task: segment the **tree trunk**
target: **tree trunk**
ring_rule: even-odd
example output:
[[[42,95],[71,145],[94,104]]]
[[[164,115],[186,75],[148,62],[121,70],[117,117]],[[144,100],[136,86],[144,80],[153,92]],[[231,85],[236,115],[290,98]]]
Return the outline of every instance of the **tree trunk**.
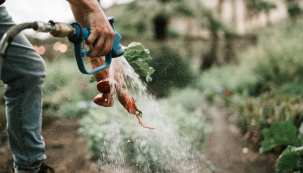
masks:
[[[236,54],[234,50],[234,35],[232,34],[225,34],[225,56],[224,61],[226,64],[233,63],[237,63],[237,59]]]
[[[223,4],[223,0],[219,0],[218,3],[217,7],[217,11],[219,18],[220,19],[221,19],[222,13]]]
[[[266,12],[267,23],[266,24],[267,26],[271,26],[272,22],[271,24],[270,16],[270,13],[268,12]]]
[[[232,23],[235,27],[236,30],[237,27],[237,5],[236,0],[231,0],[232,10]]]
[[[167,36],[167,28],[169,20],[168,17],[161,15],[156,16],[153,20],[154,30],[155,35],[155,39],[160,41],[164,40]]]
[[[212,44],[211,49],[208,53],[203,56],[202,57],[202,63],[200,69],[202,70],[211,68],[214,63],[217,59],[217,54],[219,43],[219,38],[217,34],[218,33],[212,33]]]

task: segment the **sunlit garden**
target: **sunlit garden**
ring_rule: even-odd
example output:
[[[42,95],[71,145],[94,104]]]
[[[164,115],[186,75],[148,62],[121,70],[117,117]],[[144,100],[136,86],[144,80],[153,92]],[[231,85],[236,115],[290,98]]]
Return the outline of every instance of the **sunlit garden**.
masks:
[[[303,115],[302,111],[303,107],[303,33],[302,3],[295,0],[291,1],[253,0],[237,2],[219,0],[214,3],[196,0],[189,1],[181,0],[156,0],[152,1],[136,0],[125,4],[117,4],[105,9],[106,16],[115,16],[115,28],[122,37],[121,43],[126,51],[125,56],[113,59],[113,65],[119,65],[124,71],[124,78],[127,89],[142,114],[141,118],[142,124],[156,129],[143,128],[136,117],[123,107],[118,100],[119,93],[113,93],[114,103],[112,107],[103,107],[92,102],[99,92],[96,88],[97,83],[92,76],[83,74],[78,70],[73,46],[68,40],[50,37],[44,40],[28,35],[27,37],[46,62],[47,74],[43,90],[43,124],[50,129],[55,122],[74,122],[78,125],[75,131],[78,139],[85,140],[87,162],[95,164],[97,172],[216,172],[221,173],[244,172],[285,173],[294,172],[299,173],[303,171]],[[0,83],[0,148],[7,145],[4,90],[6,86]],[[65,152],[64,145],[57,142],[55,147],[59,147],[61,152]],[[86,68],[90,68],[88,60],[84,59]],[[7,168],[0,165],[0,172]],[[241,10],[246,13],[241,17]],[[10,163],[3,160],[1,164]],[[109,73],[115,73],[114,69]],[[75,164],[79,164],[75,158]]]

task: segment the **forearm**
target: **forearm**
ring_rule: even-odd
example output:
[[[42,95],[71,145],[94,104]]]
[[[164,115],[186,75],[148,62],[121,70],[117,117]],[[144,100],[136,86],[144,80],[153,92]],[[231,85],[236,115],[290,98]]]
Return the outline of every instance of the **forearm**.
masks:
[[[76,21],[80,23],[83,27],[88,28],[90,28],[90,33],[89,37],[85,40],[86,44],[90,46],[90,48],[93,48],[91,53],[88,55],[91,57],[97,57],[106,55],[107,53],[111,51],[115,34],[108,20],[107,19],[105,14],[101,8],[97,0],[68,0],[70,4],[73,13]]]
[[[86,12],[98,11],[103,12],[97,0],[68,0],[68,2],[74,6],[75,6],[81,10],[81,11],[85,13]]]
[[[99,13],[104,18],[106,18],[106,16],[100,6],[100,5],[97,0],[68,0],[70,4],[70,6],[76,22],[80,23],[83,27],[87,28],[89,27],[85,15],[85,13],[87,17],[87,14],[92,13]]]
[[[88,28],[88,26],[86,22],[85,23],[84,13],[76,6],[70,3],[70,6],[76,22],[80,23],[84,28]]]

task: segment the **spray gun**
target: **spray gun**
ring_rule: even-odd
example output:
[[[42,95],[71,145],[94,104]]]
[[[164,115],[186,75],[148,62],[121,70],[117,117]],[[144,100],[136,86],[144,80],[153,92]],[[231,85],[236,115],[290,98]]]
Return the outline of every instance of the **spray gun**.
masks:
[[[87,39],[90,34],[89,28],[83,28],[81,24],[77,23],[73,23],[70,25],[62,23],[50,21],[47,23],[41,22],[25,23],[14,26],[5,33],[0,42],[0,79],[1,75],[2,62],[5,55],[10,44],[15,36],[20,32],[25,29],[31,28],[39,32],[47,32],[54,36],[54,37],[58,37],[62,38],[67,37],[74,45],[75,54],[78,67],[81,72],[85,74],[92,74],[102,70],[108,67],[111,63],[112,59],[123,55],[124,51],[120,43],[121,39],[122,39],[120,35],[115,31],[113,23],[114,23],[114,17],[109,17],[107,18],[111,25],[115,33],[114,42],[113,41],[112,51],[107,54],[105,61],[103,65],[89,71],[86,70],[84,64],[83,57],[91,52],[91,50],[82,50],[81,45],[83,40]]]

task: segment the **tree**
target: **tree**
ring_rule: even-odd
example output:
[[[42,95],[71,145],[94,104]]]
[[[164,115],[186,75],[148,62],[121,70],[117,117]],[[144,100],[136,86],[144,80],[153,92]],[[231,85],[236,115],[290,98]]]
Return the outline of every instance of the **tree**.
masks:
[[[194,12],[190,9],[188,1],[184,0],[137,0],[128,4],[127,5],[125,11],[132,13],[135,13],[135,15],[123,15],[126,16],[133,16],[127,20],[127,21],[135,25],[138,31],[140,32],[144,31],[146,27],[151,23],[152,25],[154,36],[155,39],[161,41],[166,39],[167,37],[168,26],[171,18],[179,15],[186,16],[194,16]]]
[[[258,15],[262,12],[266,12],[265,13],[267,17],[267,24],[269,24],[271,23],[270,19],[270,15],[269,15],[271,10],[276,8],[276,5],[273,3],[268,1],[260,0],[247,0],[246,3],[246,7],[249,12],[248,15],[255,16],[260,16]]]
[[[233,31],[232,33],[215,15],[212,10],[209,9],[204,7],[201,3],[197,3],[196,7],[200,12],[197,18],[201,23],[203,28],[205,28],[209,31],[210,35],[211,48],[210,49],[207,53],[202,55],[202,62],[200,66],[201,71],[202,70],[206,69],[211,68],[213,64],[217,61],[218,52],[219,48],[219,43],[220,39],[219,37],[219,33],[221,30],[224,34],[228,34],[229,36],[233,35]]]
[[[296,0],[286,0],[287,4],[287,7],[288,13],[291,18],[293,25],[295,22],[295,20],[297,17],[298,16],[302,13],[302,11],[299,5],[299,2]]]

